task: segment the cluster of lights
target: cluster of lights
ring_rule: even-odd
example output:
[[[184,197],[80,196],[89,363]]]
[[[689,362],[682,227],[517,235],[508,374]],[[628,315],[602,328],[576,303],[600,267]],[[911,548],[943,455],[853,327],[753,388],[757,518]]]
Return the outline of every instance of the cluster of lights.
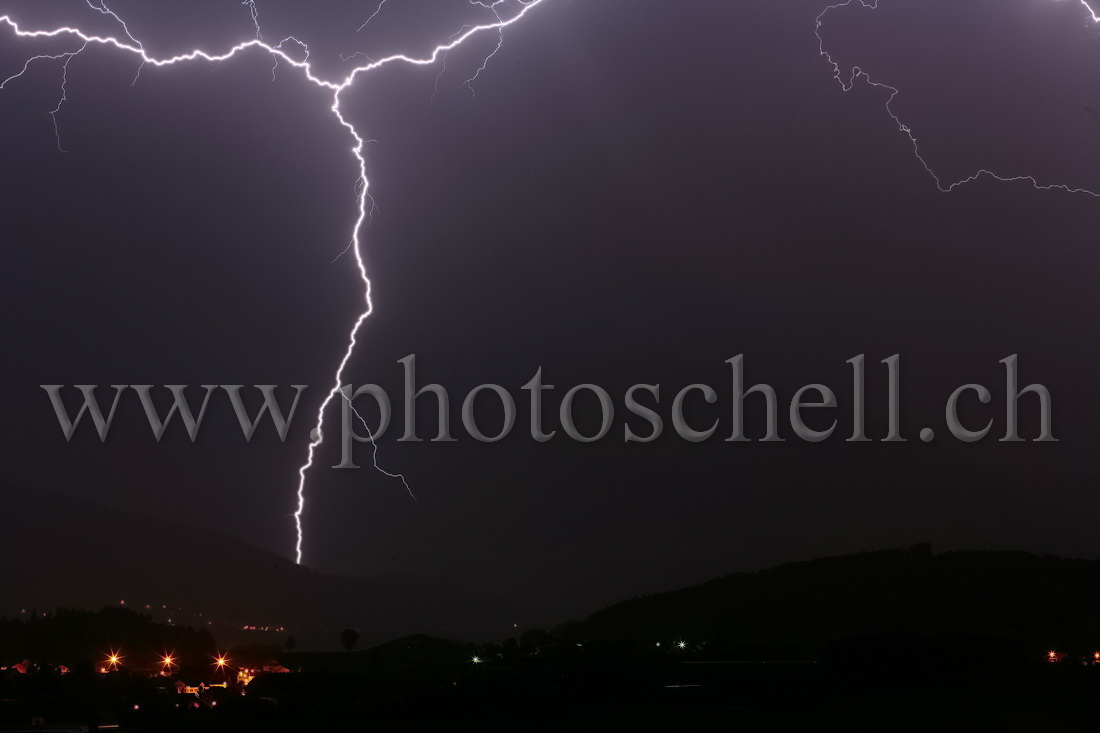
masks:
[[[1066,658],[1066,654],[1060,654],[1054,650],[1049,650],[1046,656],[1048,661],[1053,662],[1058,662]],[[1093,664],[1100,664],[1100,651],[1094,651],[1092,655]]]
[[[117,669],[121,664],[123,657],[120,651],[112,651],[106,656],[104,664],[100,669],[101,672],[113,671]],[[161,656],[159,663],[164,671],[168,671],[175,667],[180,667],[178,660],[174,653],[166,653]],[[213,658],[215,667],[219,669],[230,667],[232,661],[225,655],[220,653]]]

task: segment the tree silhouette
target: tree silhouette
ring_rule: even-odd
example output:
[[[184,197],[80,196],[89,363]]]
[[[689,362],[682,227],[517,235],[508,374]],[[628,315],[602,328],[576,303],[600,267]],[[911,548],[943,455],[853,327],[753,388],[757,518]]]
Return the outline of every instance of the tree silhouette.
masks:
[[[353,629],[345,629],[340,635],[342,645],[346,651],[350,652],[358,645],[360,638],[359,633]]]
[[[296,641],[293,636],[289,636],[285,642],[284,647],[288,652],[292,652],[296,650],[297,645]]]

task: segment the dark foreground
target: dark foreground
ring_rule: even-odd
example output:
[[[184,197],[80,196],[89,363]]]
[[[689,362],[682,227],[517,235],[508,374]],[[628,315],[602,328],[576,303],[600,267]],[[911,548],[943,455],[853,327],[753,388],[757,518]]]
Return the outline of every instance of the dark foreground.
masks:
[[[947,655],[939,660],[903,647],[891,658],[889,642],[876,643],[873,657],[850,653],[816,661],[741,661],[722,658],[699,648],[683,650],[596,649],[544,650],[537,654],[494,654],[477,662],[426,656],[421,649],[383,659],[356,654],[297,655],[302,672],[258,676],[246,689],[216,689],[199,695],[179,693],[165,681],[121,673],[80,680],[79,675],[6,678],[1,688],[0,731],[29,730],[32,716],[45,718],[45,730],[88,730],[92,720],[109,729],[144,731],[209,731],[476,730],[480,731],[621,730],[659,730],[1054,731],[1100,730],[1100,667],[1072,658],[1058,664],[977,656],[972,648],[951,658],[949,647],[937,645]]]

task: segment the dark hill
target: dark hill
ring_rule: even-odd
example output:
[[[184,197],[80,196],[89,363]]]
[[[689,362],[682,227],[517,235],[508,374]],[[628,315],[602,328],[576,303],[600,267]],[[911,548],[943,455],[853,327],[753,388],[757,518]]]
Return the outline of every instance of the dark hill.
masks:
[[[696,641],[718,639],[738,645],[784,645],[811,650],[836,639],[873,634],[975,634],[1010,638],[1043,648],[1079,647],[1090,650],[1100,646],[1100,561],[1042,556],[1021,552],[954,552],[932,555],[927,546],[916,546],[910,550],[888,550],[793,563],[758,572],[734,574],[680,590],[634,598],[595,613],[583,623],[583,634],[594,639],[668,640],[682,638]]]
[[[211,629],[220,643],[281,643],[292,632],[303,649],[339,649],[338,633],[346,627],[358,628],[364,646],[415,633],[475,639],[497,639],[510,631],[518,609],[507,600],[470,591],[438,579],[392,575],[364,579],[323,575],[234,539],[216,533],[109,509],[92,503],[46,493],[2,489],[0,495],[4,509],[3,560],[0,564],[0,615],[19,615],[24,611],[68,607],[97,608],[125,600],[127,606],[152,615],[158,621]],[[242,632],[243,626],[284,627],[286,632]]]

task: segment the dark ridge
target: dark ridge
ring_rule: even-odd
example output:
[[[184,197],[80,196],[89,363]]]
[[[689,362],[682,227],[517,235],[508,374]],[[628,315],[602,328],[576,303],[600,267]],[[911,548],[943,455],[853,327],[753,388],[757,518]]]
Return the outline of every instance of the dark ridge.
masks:
[[[630,599],[594,613],[582,625],[587,638],[604,640],[689,638],[716,639],[739,645],[787,645],[806,650],[819,649],[832,640],[863,635],[913,633],[925,634],[960,633],[992,635],[1024,641],[1047,648],[1060,645],[1093,648],[1100,643],[1100,561],[1013,552],[956,551],[933,555],[928,545],[917,545],[907,550],[894,549],[792,563],[765,570],[727,575],[696,586]]]

